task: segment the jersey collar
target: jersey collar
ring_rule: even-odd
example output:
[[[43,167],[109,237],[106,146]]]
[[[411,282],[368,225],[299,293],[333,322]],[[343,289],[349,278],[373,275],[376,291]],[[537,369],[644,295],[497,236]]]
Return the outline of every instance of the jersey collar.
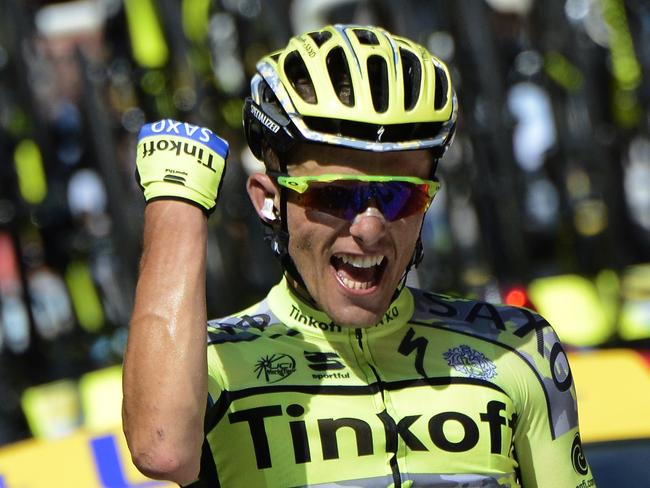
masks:
[[[301,331],[305,334],[325,337],[329,340],[347,339],[350,333],[354,333],[355,328],[342,326],[335,323],[323,312],[314,308],[303,301],[292,291],[285,277],[281,282],[272,288],[268,296],[268,303],[274,315],[287,326]],[[392,302],[382,320],[374,326],[363,328],[369,334],[375,336],[384,335],[398,329],[409,321],[414,311],[414,299],[409,289],[405,286],[396,299]]]

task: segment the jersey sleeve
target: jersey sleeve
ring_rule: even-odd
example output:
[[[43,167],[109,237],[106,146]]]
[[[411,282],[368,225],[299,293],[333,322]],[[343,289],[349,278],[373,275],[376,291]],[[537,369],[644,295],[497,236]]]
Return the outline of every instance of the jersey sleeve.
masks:
[[[255,315],[260,310],[265,310],[266,301],[262,301],[233,316],[210,320],[207,324],[207,356],[208,378],[208,408],[218,402],[223,391],[228,389],[228,382],[224,373],[224,365],[219,350],[229,343],[235,343],[239,340],[251,340],[251,330],[255,331],[257,327],[267,326],[270,319],[267,315],[264,323],[255,322]]]
[[[522,486],[526,488],[548,487],[567,488],[579,488],[596,486],[582,447],[579,431],[576,391],[566,353],[554,330],[542,317],[534,314],[536,326],[523,336],[524,342],[519,351],[520,356],[532,366],[519,386],[520,410],[515,424],[514,441],[514,455],[518,461]]]
[[[208,324],[207,360],[208,374],[208,406],[210,406],[217,402],[224,388],[224,383],[221,372],[222,366],[219,356],[215,347],[211,347],[211,345],[222,332],[219,328],[215,327],[214,322],[210,321]]]

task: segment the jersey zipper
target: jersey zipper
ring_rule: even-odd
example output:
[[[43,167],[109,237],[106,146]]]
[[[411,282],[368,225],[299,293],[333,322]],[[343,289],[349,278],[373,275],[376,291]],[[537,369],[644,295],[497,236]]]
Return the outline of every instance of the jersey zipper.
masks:
[[[362,340],[363,332],[361,328],[355,328],[355,334],[358,344],[366,363],[374,375],[375,381],[379,389],[384,410],[379,416],[383,423],[386,433],[387,449],[389,444],[394,438],[394,451],[392,456],[389,461],[393,479],[393,488],[402,488],[401,477],[397,461],[398,435],[396,423],[393,418],[389,415],[386,409],[385,394],[384,384],[374,365],[367,359]]]

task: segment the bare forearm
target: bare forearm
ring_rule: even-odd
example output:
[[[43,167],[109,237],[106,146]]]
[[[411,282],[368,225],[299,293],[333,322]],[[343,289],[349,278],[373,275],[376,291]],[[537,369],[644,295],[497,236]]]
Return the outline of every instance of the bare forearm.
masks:
[[[187,483],[197,475],[203,434],[203,419],[207,395],[205,276],[205,264],[207,225],[203,213],[191,205],[170,201],[158,201],[148,205],[145,212],[144,247],[124,366],[124,428],[134,460],[140,469],[150,476],[165,478],[181,483]]]

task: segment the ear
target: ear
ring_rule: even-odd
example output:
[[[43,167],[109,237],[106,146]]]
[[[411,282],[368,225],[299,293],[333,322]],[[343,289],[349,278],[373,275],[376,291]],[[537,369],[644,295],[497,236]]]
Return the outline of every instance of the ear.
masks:
[[[279,213],[277,209],[279,208],[279,192],[273,181],[268,175],[260,173],[253,173],[248,178],[246,188],[250,199],[260,219],[266,222],[271,222],[278,218]]]

